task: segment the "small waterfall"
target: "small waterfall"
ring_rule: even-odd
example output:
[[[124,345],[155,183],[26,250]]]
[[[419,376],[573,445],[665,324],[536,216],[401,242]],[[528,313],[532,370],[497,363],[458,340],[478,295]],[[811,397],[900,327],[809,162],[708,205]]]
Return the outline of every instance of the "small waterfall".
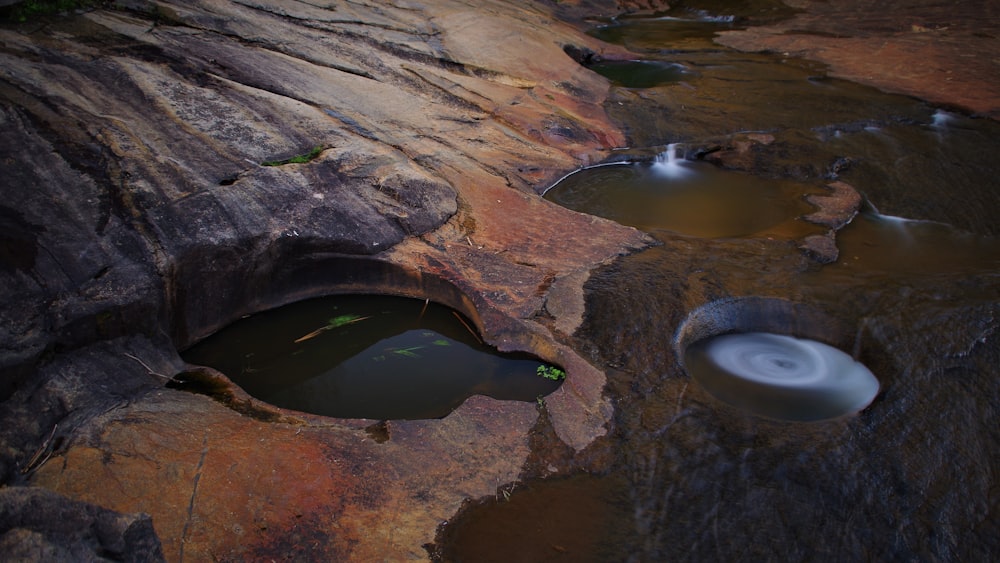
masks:
[[[653,168],[656,173],[663,176],[674,178],[684,176],[692,171],[684,167],[685,159],[683,155],[678,158],[678,151],[679,143],[672,143],[667,145],[666,150],[658,155],[653,164]]]
[[[947,127],[948,122],[952,120],[953,116],[948,112],[939,109],[933,114],[932,121],[932,127],[939,129],[943,129]]]

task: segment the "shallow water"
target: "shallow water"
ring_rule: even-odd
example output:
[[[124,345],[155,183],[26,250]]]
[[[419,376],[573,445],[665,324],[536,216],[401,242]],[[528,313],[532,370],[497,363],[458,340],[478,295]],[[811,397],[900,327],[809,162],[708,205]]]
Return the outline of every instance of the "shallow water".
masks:
[[[1000,239],[988,236],[979,236],[943,223],[911,220],[868,212],[859,215],[837,236],[842,255],[835,266],[823,271],[829,276],[836,276],[836,272],[859,276],[885,274],[900,276],[926,276],[1000,272]]]
[[[650,232],[664,230],[680,234],[710,238],[764,235],[770,231],[801,235],[818,229],[796,219],[813,209],[803,200],[806,193],[820,193],[816,187],[789,180],[767,180],[748,174],[723,171],[708,163],[687,161],[678,163],[636,163],[602,166],[585,169],[566,177],[545,193],[546,199],[574,210],[611,219]]]
[[[542,483],[530,483],[502,488],[495,497],[486,499],[464,511],[461,516],[449,523],[446,540],[439,556],[444,561],[457,561],[507,563],[517,561],[601,562],[618,560],[619,552],[614,546],[629,535],[632,504],[620,495],[624,480],[615,476],[601,477],[578,474],[567,478],[560,478]]]
[[[608,78],[615,84],[629,88],[647,88],[684,80],[688,73],[687,68],[680,64],[657,61],[648,61],[637,60],[633,61],[607,61],[596,63],[588,68]]]
[[[236,322],[185,351],[182,355],[187,362],[216,368],[252,396],[279,407],[340,418],[395,419],[424,419],[445,417],[472,395],[479,394],[503,400],[533,401],[554,391],[560,383],[537,375],[537,367],[547,364],[526,355],[501,354],[480,342],[471,329],[471,324],[443,305],[399,297],[347,295],[312,299],[253,315]]]
[[[594,271],[588,283],[587,318],[575,335],[579,347],[609,373],[607,393],[616,406],[613,432],[602,444],[612,461],[591,463],[591,475],[576,477],[573,494],[601,499],[604,510],[549,512],[546,516],[590,530],[604,522],[602,513],[616,513],[626,520],[588,546],[591,560],[642,561],[687,560],[734,561],[880,559],[976,559],[1000,549],[995,533],[996,509],[988,503],[1000,472],[1000,440],[995,421],[1000,416],[999,345],[1000,324],[1000,198],[996,189],[1000,171],[1000,125],[935,108],[916,100],[827,77],[824,65],[776,55],[735,53],[711,43],[711,35],[734,26],[732,22],[630,17],[595,28],[593,36],[627,46],[646,60],[684,66],[683,79],[645,88],[630,87],[618,77],[607,110],[626,127],[634,154],[661,151],[671,143],[708,148],[744,131],[765,132],[775,140],[754,150],[750,172],[766,186],[744,200],[725,187],[670,199],[648,161],[599,167],[566,177],[567,194],[555,188],[546,197],[574,209],[607,217],[651,231],[663,244]],[[883,387],[870,405],[856,414],[810,423],[770,420],[719,400],[687,375],[673,339],[692,311],[706,304],[744,295],[808,304],[831,321],[812,328],[869,368]],[[840,259],[824,266],[809,258],[791,241],[767,231],[797,211],[804,188],[782,189],[782,185],[819,187],[835,179],[849,183],[866,198],[862,211],[836,235]],[[542,525],[502,506],[538,502],[557,481],[529,480],[504,498],[493,499],[466,514],[519,540],[518,553],[523,560],[548,560],[554,549],[542,534],[517,531]],[[475,560],[465,556],[494,543],[461,525],[441,534],[450,561]],[[697,197],[721,209],[746,213],[746,218],[702,209]],[[705,173],[741,181],[745,173],[704,168]],[[678,166],[701,172],[704,163],[682,163]]]

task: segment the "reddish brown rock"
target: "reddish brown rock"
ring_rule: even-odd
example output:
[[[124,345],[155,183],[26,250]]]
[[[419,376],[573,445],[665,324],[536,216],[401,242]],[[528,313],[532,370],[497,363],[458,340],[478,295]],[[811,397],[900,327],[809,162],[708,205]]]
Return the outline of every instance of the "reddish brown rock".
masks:
[[[0,204],[0,284],[4,332],[0,333],[0,389],[6,403],[0,435],[0,474],[6,482],[28,482],[120,513],[150,515],[167,560],[296,558],[357,561],[423,559],[437,527],[468,499],[488,496],[518,478],[529,455],[529,433],[539,420],[539,405],[474,397],[443,420],[403,422],[343,421],[277,411],[230,390],[217,400],[161,387],[184,367],[176,351],[247,313],[331,291],[376,291],[436,299],[467,312],[488,342],[504,350],[530,351],[567,369],[567,382],[546,401],[547,424],[568,451],[579,451],[607,432],[613,410],[602,393],[606,377],[564,343],[582,319],[582,285],[592,268],[651,242],[637,230],[566,210],[538,197],[548,183],[624,144],[624,136],[603,112],[608,82],[565,54],[565,45],[615,51],[552,17],[544,6],[499,1],[475,6],[449,1],[410,6],[209,1],[129,4],[130,10],[98,10],[38,26],[0,28],[4,74],[0,90],[5,201]],[[559,288],[551,310],[545,307],[552,287]],[[14,242],[29,250],[11,255]]]
[[[614,412],[604,393],[605,375],[567,344],[583,318],[583,285],[594,268],[651,243],[636,230],[556,207],[536,194],[566,172],[602,159],[625,138],[603,111],[608,81],[583,68],[563,51],[568,44],[600,54],[621,52],[553,19],[546,4],[437,2],[389,5],[206,1],[130,3],[131,11],[99,11],[28,27],[4,27],[0,113],[5,199],[0,205],[0,317],[0,422],[0,473],[5,485],[34,485],[123,514],[149,514],[168,560],[219,559],[420,560],[441,521],[451,517],[465,500],[490,495],[519,478],[529,457],[542,467],[545,452],[531,452],[529,435],[540,424],[564,456],[583,451],[608,431]],[[162,387],[168,377],[185,369],[176,351],[245,313],[345,287],[436,297],[469,313],[487,341],[504,350],[529,350],[566,368],[567,382],[540,405],[474,398],[443,420],[411,422],[343,421],[269,410],[234,394],[235,405]],[[748,48],[783,48],[834,61],[844,76],[861,68],[878,84],[889,65],[956,50],[924,39],[966,32],[922,19],[893,35],[863,22],[866,11],[809,1],[803,16],[764,30],[742,32]],[[929,98],[971,107],[994,95],[983,85],[992,63],[977,56],[954,66],[962,90],[927,90]],[[897,75],[899,92],[922,93],[930,79]],[[861,31],[826,31],[824,16],[858,24]],[[769,139],[760,136],[734,148],[741,158]],[[311,151],[321,149],[313,161],[268,166]],[[892,58],[871,57],[879,40]],[[758,257],[765,242],[740,251]],[[18,531],[17,542],[39,539]],[[829,255],[828,239],[814,246]]]
[[[803,11],[793,17],[771,25],[721,33],[717,41],[725,45],[744,50],[765,50],[791,54],[825,62],[831,65],[831,75],[875,86],[886,91],[911,95],[936,103],[953,106],[1000,119],[1000,60],[996,55],[1000,50],[1000,2],[993,0],[979,2],[965,1],[942,3],[895,0],[874,4],[860,0],[837,2],[794,0],[786,3]]]
[[[387,422],[381,433],[367,432],[361,423],[347,424],[318,417],[305,417],[294,423],[269,423],[242,416],[206,397],[162,389],[133,404],[92,420],[71,448],[42,466],[33,478],[35,484],[118,511],[134,511],[150,514],[168,560],[212,558],[229,561],[278,557],[302,557],[334,560],[419,559],[426,556],[421,546],[433,540],[434,528],[458,509],[464,499],[493,494],[499,486],[515,480],[527,451],[527,433],[537,416],[534,405],[475,397],[442,421]]]
[[[834,231],[839,229],[850,222],[859,211],[862,203],[861,194],[848,184],[839,181],[827,184],[828,194],[810,194],[805,197],[807,201],[818,208],[815,212],[803,216],[803,220],[828,227]]]

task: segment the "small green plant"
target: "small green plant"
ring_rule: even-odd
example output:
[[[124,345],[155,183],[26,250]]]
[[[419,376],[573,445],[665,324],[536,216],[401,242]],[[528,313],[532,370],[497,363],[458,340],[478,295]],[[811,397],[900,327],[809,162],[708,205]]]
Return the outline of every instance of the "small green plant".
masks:
[[[413,358],[420,358],[421,356],[413,351],[423,348],[423,346],[415,346],[407,348],[391,348],[387,350],[390,352],[401,356]]]
[[[536,373],[542,377],[550,380],[557,381],[565,379],[566,375],[565,371],[557,367],[543,364],[536,367]]]
[[[313,160],[319,156],[325,148],[321,146],[315,146],[310,152],[294,156],[288,159],[277,161],[266,161],[261,163],[262,166],[279,166],[289,164],[299,164],[306,163]]]
[[[345,315],[342,315],[329,319],[328,324],[326,328],[329,329],[337,328],[363,319],[361,319],[360,315],[349,314]]]

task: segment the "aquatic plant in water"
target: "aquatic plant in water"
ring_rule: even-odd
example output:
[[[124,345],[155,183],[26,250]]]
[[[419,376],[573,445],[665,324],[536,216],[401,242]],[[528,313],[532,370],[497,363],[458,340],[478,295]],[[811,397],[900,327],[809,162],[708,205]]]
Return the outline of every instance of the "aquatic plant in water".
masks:
[[[536,370],[536,373],[543,378],[555,381],[563,380],[566,376],[565,371],[557,367],[543,364],[538,366]]]
[[[329,319],[328,324],[295,340],[294,343],[299,343],[317,336],[323,332],[370,318],[370,316],[362,317],[359,315],[348,314],[339,316]]]

